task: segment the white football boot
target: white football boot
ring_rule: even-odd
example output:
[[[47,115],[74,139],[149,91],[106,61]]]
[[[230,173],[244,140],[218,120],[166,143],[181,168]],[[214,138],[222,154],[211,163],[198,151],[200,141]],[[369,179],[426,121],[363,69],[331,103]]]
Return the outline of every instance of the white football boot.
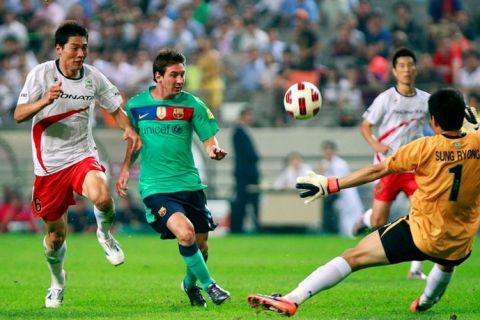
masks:
[[[62,306],[63,304],[64,292],[65,288],[52,288],[52,287],[48,289],[47,295],[45,299],[45,304],[46,308],[58,308]]]
[[[48,308],[58,308],[62,306],[64,297],[65,286],[64,284],[63,288],[51,287],[48,289],[47,294],[45,298],[45,307]],[[63,283],[65,284],[66,282],[66,275],[65,271],[62,272],[64,279]]]
[[[116,266],[121,265],[124,261],[124,254],[118,243],[111,234],[109,231],[106,237],[100,230],[97,230],[97,238],[100,244],[104,250],[106,258],[112,265]]]

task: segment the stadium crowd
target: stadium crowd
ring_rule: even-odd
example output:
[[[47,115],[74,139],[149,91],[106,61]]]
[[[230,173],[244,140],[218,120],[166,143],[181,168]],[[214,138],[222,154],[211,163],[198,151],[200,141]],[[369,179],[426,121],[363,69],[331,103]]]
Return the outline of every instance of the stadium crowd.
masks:
[[[407,46],[416,52],[418,59],[417,88],[430,92],[441,86],[454,85],[462,91],[471,106],[477,107],[480,101],[480,43],[477,38],[480,31],[480,12],[473,1],[463,0],[382,1],[364,0],[251,0],[238,1],[215,0],[0,0],[0,128],[26,128],[28,124],[19,125],[14,122],[12,114],[27,73],[37,64],[55,58],[53,34],[60,23],[67,19],[81,21],[89,31],[89,52],[88,63],[96,67],[119,88],[126,99],[152,83],[152,59],[161,47],[173,46],[182,51],[187,57],[187,90],[201,97],[210,107],[222,125],[222,112],[229,102],[245,101],[255,113],[255,126],[268,126],[275,127],[292,125],[282,107],[285,89],[299,79],[311,81],[320,87],[324,101],[325,117],[331,117],[330,125],[349,126],[357,125],[364,110],[378,94],[393,83],[389,63],[392,52],[398,47]],[[96,120],[96,126],[114,127],[114,122],[109,114],[98,113]]]
[[[329,110],[333,120],[332,125],[356,125],[362,113],[376,95],[391,84],[389,57],[396,48],[407,45],[419,55],[417,87],[429,91],[444,85],[454,85],[461,89],[473,103],[478,101],[480,82],[480,56],[477,35],[480,28],[477,9],[473,1],[463,0],[447,1],[437,0],[381,2],[370,0],[265,0],[258,1],[196,0],[169,1],[164,0],[7,0],[0,3],[0,110],[2,127],[14,126],[11,115],[27,71],[40,62],[54,58],[52,34],[57,26],[66,19],[74,19],[82,22],[89,30],[89,61],[108,77],[127,98],[151,82],[151,59],[161,47],[170,46],[178,48],[186,55],[189,75],[186,89],[199,95],[218,116],[230,101],[245,101],[255,109],[257,126],[279,126],[290,125],[282,109],[283,92],[290,84],[299,79],[309,80],[319,85],[323,94],[325,109]],[[108,115],[98,114],[97,125],[109,127],[114,125]]]

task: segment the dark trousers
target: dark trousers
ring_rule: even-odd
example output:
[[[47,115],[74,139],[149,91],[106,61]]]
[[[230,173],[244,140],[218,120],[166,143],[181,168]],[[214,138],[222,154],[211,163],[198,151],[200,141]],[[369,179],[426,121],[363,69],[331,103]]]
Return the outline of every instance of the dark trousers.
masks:
[[[240,185],[236,187],[236,195],[231,204],[230,231],[232,233],[241,233],[245,232],[244,227],[245,218],[247,213],[247,209],[251,209],[254,216],[253,216],[255,231],[259,230],[258,218],[259,212],[259,192],[249,192],[247,189],[247,185]]]

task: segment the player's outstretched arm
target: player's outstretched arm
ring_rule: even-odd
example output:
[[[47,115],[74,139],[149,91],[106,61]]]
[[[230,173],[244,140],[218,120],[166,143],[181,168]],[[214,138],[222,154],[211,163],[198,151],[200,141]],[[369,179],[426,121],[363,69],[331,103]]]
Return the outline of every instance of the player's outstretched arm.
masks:
[[[350,188],[358,186],[374,181],[387,175],[391,173],[386,164],[386,160],[382,162],[377,164],[373,164],[355,171],[348,175],[338,179],[340,189]]]
[[[374,164],[358,170],[346,176],[340,178],[334,177],[327,177],[317,174],[312,171],[308,172],[306,176],[302,176],[297,178],[296,188],[302,190],[300,193],[300,197],[305,199],[305,203],[307,204],[313,201],[327,196],[330,194],[335,193],[343,189],[358,186],[378,179],[391,173],[387,166],[385,161],[378,164]]]

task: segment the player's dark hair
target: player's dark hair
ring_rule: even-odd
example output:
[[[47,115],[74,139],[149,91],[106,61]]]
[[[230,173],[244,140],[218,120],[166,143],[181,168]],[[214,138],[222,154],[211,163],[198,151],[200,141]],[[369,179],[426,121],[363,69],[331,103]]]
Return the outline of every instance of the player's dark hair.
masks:
[[[55,45],[59,45],[62,47],[67,43],[70,37],[79,36],[84,37],[88,40],[88,32],[86,28],[85,28],[77,22],[73,20],[69,20],[65,22],[60,26],[59,26],[55,33]]]
[[[414,64],[416,64],[416,57],[413,51],[408,48],[404,47],[399,47],[394,53],[392,58],[392,62],[393,68],[395,68],[398,60],[401,57],[411,57],[413,60]]]
[[[461,92],[453,88],[442,88],[431,95],[428,101],[429,115],[434,116],[440,127],[444,130],[457,130],[461,129],[465,115],[465,103],[464,98]]]
[[[160,50],[155,59],[153,65],[153,78],[156,83],[155,76],[156,72],[158,72],[163,76],[168,66],[175,64],[185,64],[186,59],[184,55],[176,50],[172,48],[165,48]]]

